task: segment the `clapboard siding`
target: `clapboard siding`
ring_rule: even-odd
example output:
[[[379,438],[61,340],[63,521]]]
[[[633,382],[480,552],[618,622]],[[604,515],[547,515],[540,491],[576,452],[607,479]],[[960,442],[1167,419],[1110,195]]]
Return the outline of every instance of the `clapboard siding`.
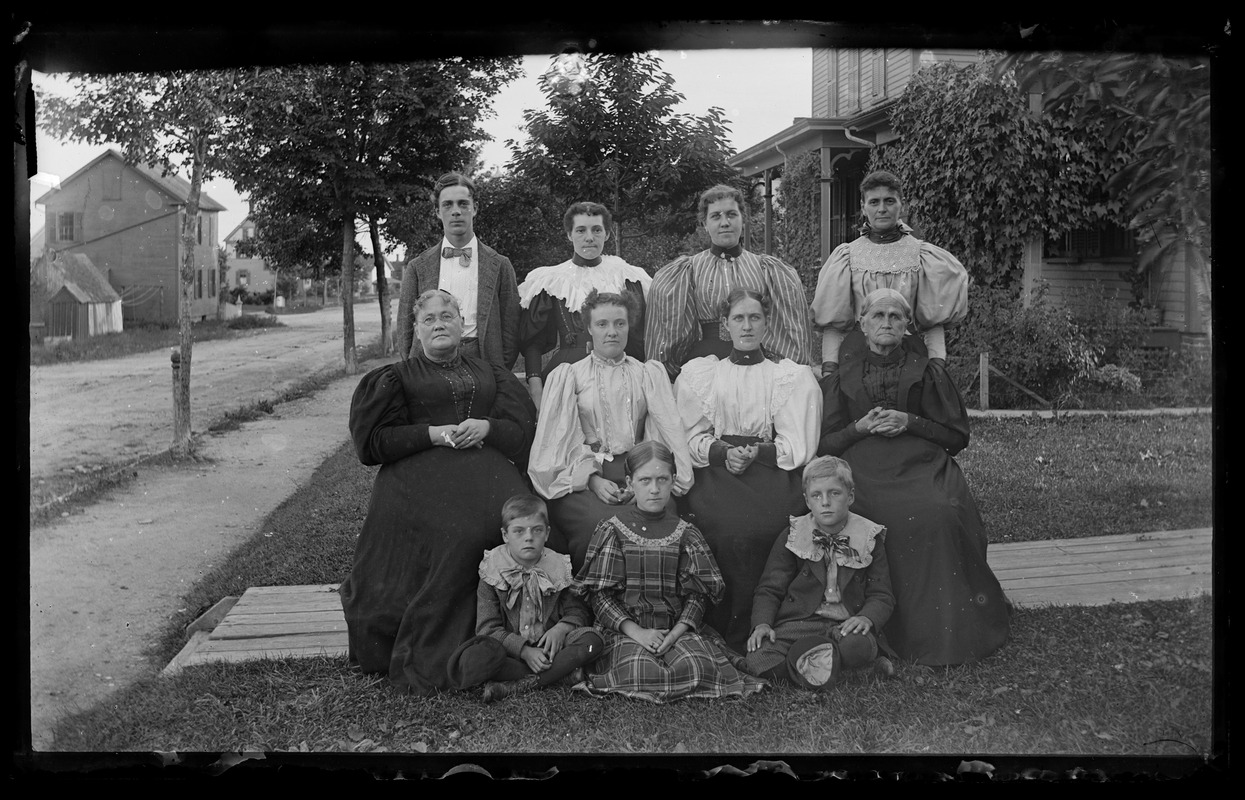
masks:
[[[824,118],[836,116],[831,102],[834,85],[833,76],[830,69],[832,49],[828,48],[813,48],[812,53],[812,77],[811,86],[812,92],[811,113],[813,118]]]
[[[180,258],[180,219],[185,200],[170,193],[169,189],[108,151],[41,200],[51,234],[46,246],[58,251],[85,253],[123,297],[123,312],[126,318],[169,321],[177,320]],[[205,295],[193,301],[190,314],[193,319],[216,314],[216,287],[209,284],[210,271],[217,268],[215,244],[218,233],[217,210],[202,210],[202,243],[194,246],[195,269],[204,271]],[[54,223],[60,214],[73,212],[76,216],[74,240],[59,240]],[[134,304],[135,296],[145,300]]]
[[[902,94],[915,72],[914,65],[918,56],[917,51],[909,48],[887,48],[886,98],[891,99],[897,98]]]
[[[1113,295],[1120,305],[1127,305],[1132,298],[1129,282],[1120,276],[1120,272],[1128,268],[1128,263],[1080,262],[1047,262],[1043,265],[1042,276],[1048,284],[1050,299],[1065,305],[1073,305],[1083,302],[1086,298],[1097,297],[1100,288],[1109,297]]]
[[[812,63],[812,114],[814,118],[850,117],[899,98],[919,67],[923,56],[928,61],[950,61],[958,63],[972,63],[980,58],[976,51],[944,49],[923,51],[910,48],[814,48]],[[880,67],[884,70],[879,87],[874,86],[874,74]],[[875,87],[883,90],[875,93]]]

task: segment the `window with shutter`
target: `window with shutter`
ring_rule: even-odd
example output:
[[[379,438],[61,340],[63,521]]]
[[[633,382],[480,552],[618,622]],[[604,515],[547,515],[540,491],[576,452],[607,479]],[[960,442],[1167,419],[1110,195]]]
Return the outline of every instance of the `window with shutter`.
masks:
[[[78,237],[75,228],[75,214],[72,212],[63,212],[58,215],[57,234],[57,242],[72,242],[77,241]]]
[[[1136,245],[1132,232],[1116,223],[1103,222],[1093,227],[1076,229],[1056,238],[1046,240],[1043,250],[1043,260],[1067,260],[1072,261],[1087,260],[1132,258],[1136,253]]]

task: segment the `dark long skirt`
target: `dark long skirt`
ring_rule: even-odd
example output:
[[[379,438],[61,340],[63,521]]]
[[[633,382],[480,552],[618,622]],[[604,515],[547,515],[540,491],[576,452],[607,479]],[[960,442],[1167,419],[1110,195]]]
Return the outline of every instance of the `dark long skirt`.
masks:
[[[445,663],[457,646],[475,634],[477,569],[484,551],[501,543],[501,506],[512,495],[529,491],[520,473],[501,453],[489,447],[462,451],[435,447],[380,468],[374,483],[368,514],[357,544],[352,571],[339,589],[348,630],[350,660],[367,673],[386,673],[394,684],[421,695],[450,688]]]
[[[730,647],[739,653],[744,653],[750,629],[753,595],[775,540],[790,523],[790,517],[807,513],[803,497],[800,470],[788,471],[754,462],[741,476],[732,475],[723,465],[695,469],[695,483],[680,505],[681,512],[701,530],[714,555],[725,582],[725,596],[706,613],[705,621],[719,632]]]
[[[959,664],[988,656],[1004,643],[1009,633],[1009,613],[1005,596],[986,559],[987,539],[982,520],[959,465],[941,448],[924,439],[906,435],[892,438],[870,437],[850,447],[844,456],[852,467],[855,481],[855,512],[887,527],[885,544],[896,602],[894,613],[884,628],[887,641],[900,657],[931,665]]]

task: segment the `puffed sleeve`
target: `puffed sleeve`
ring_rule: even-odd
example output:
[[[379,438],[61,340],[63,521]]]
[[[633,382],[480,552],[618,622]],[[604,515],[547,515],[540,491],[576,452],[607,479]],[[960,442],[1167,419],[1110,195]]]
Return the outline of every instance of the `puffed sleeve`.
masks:
[[[712,388],[713,368],[718,362],[717,357],[708,356],[691,360],[685,364],[675,384],[675,397],[681,420],[687,436],[687,447],[692,465],[696,467],[705,467],[709,465],[710,448],[717,440],[712,420],[708,417],[709,394]]]
[[[935,326],[951,327],[963,321],[967,313],[969,276],[964,266],[948,251],[923,241],[920,250],[920,267],[914,312],[916,326],[922,331]]]
[[[764,264],[770,294],[773,299],[772,319],[769,324],[769,331],[773,336],[771,342],[774,352],[799,364],[809,365],[811,356],[810,339],[811,331],[809,305],[801,278],[795,269],[773,256],[761,255],[760,260]]]
[[[779,363],[773,393],[773,415],[775,432],[776,466],[788,471],[800,468],[815,456],[817,450],[822,416],[822,392],[808,366],[785,360]]]
[[[543,395],[528,471],[534,490],[545,499],[555,499],[585,488],[590,477],[598,471],[593,451],[587,446],[578,411],[577,383],[572,364],[560,364],[549,374]]]
[[[349,423],[352,438],[358,457],[363,464],[372,466],[396,461],[433,446],[428,433],[428,423],[409,423],[406,399],[400,377],[395,364],[372,370],[361,379],[353,395]]]
[[[835,248],[821,269],[812,304],[812,325],[822,333],[822,360],[837,362],[839,347],[845,334],[855,323],[855,315],[850,264],[850,243],[844,243]]]
[[[970,436],[969,416],[960,392],[941,361],[932,359],[927,363],[921,382],[912,389],[914,396],[909,403],[909,422],[908,433],[928,440],[935,443],[954,456],[968,445]]]
[[[646,360],[662,362],[672,379],[678,372],[696,338],[697,322],[693,298],[690,291],[692,258],[684,256],[668,264],[657,272],[648,290],[645,329],[645,346]]]
[[[528,378],[540,376],[542,369],[542,355],[557,346],[556,309],[556,301],[546,292],[542,291],[531,297],[520,313],[519,334],[520,347],[525,363],[525,371]]]
[[[699,629],[707,604],[720,602],[725,590],[725,583],[715,559],[702,534],[693,525],[685,525],[680,544],[679,562],[677,569],[676,590],[684,604],[678,621],[685,623],[693,630]]]
[[[646,362],[642,365],[641,384],[647,406],[647,414],[644,424],[644,440],[659,441],[667,446],[675,457],[676,474],[672,492],[679,497],[685,495],[694,482],[693,468],[688,445],[688,439],[673,391],[664,368],[658,362]]]
[[[500,451],[520,468],[524,469],[535,433],[536,423],[536,410],[528,392],[509,368],[489,362],[496,385],[496,392],[493,404],[486,419],[490,424],[490,429],[484,443]]]
[[[627,577],[625,555],[610,520],[603,520],[597,527],[587,549],[584,561],[576,577],[576,592],[587,597],[590,601],[598,626],[610,630],[621,631],[621,625],[632,617],[623,600]]]

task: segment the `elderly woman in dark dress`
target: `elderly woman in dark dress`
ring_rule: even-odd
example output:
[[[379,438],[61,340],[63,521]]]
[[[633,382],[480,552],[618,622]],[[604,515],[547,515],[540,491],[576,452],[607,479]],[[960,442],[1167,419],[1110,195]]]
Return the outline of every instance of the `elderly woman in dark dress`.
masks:
[[[457,301],[443,290],[429,290],[416,299],[415,333],[421,348],[412,358],[372,371],[361,380],[352,400],[350,431],[361,463],[381,466],[374,483],[368,513],[357,543],[353,568],[339,589],[349,633],[350,662],[368,673],[386,674],[394,685],[422,695],[450,688],[445,664],[456,647],[475,633],[475,594],[480,553],[496,545],[504,500],[527,489],[522,475],[535,427],[535,409],[523,385],[506,369],[458,352],[463,324]]]
[[[886,628],[887,640],[900,657],[928,665],[952,665],[983,658],[998,649],[1009,635],[1009,604],[986,559],[987,539],[973,496],[953,456],[969,444],[969,420],[962,398],[939,358],[929,358],[919,336],[905,334],[913,313],[903,293],[882,287],[865,296],[859,320],[867,347],[843,349],[839,370],[823,379],[824,415],[818,453],[841,456],[853,467],[856,501],[851,510],[887,527],[885,542],[896,606]]]

